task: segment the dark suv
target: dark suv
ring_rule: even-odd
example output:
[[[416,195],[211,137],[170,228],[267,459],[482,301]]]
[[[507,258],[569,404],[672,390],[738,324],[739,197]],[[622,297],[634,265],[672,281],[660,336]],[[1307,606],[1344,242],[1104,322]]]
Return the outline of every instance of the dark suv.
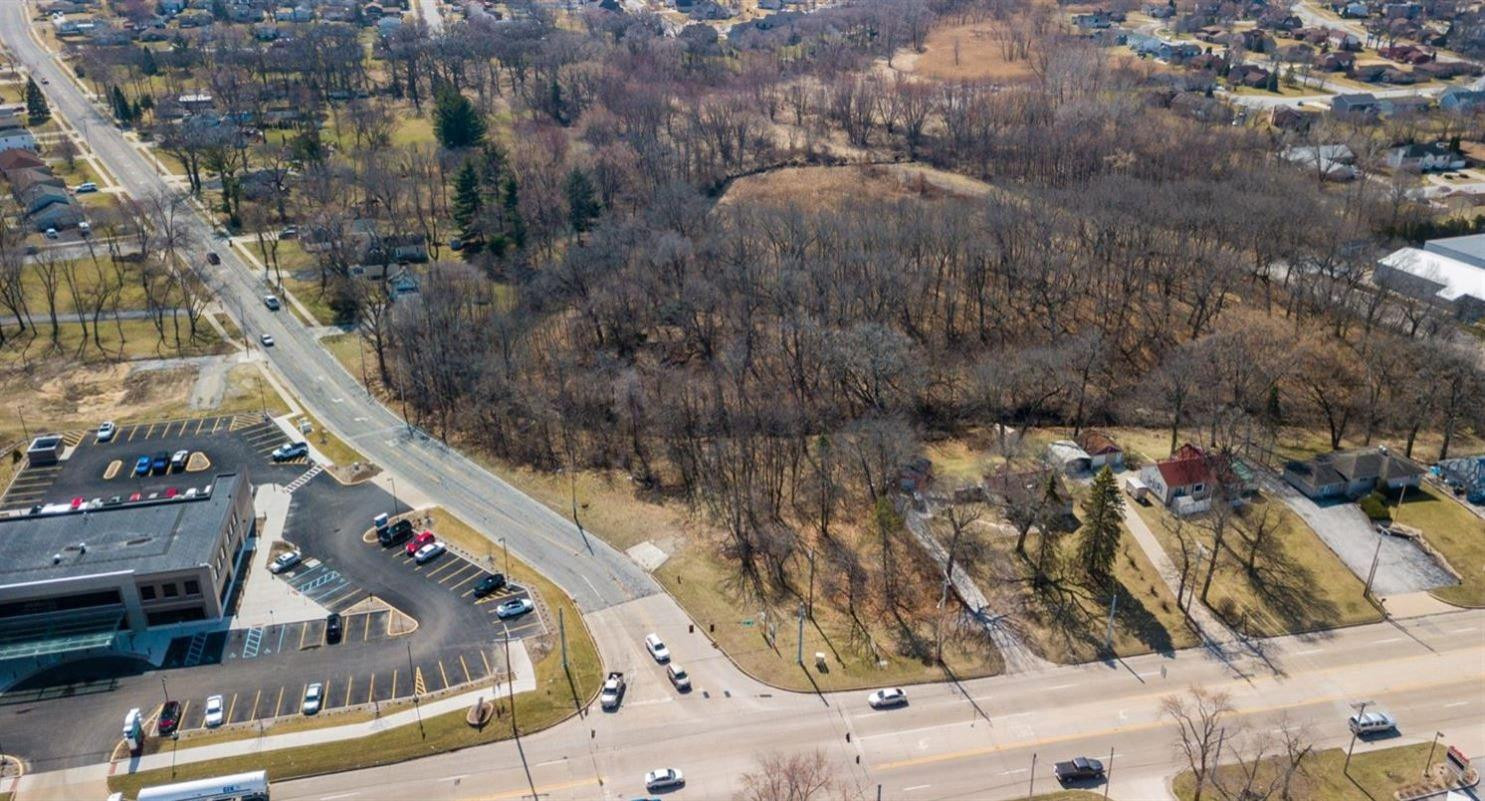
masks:
[[[504,575],[499,573],[495,573],[486,576],[476,583],[474,587],[474,593],[475,597],[483,597],[492,593],[498,591],[506,586],[506,579]]]
[[[384,547],[390,547],[406,540],[413,530],[412,521],[404,519],[397,522],[390,527],[378,530],[378,541]]]
[[[340,613],[330,613],[326,618],[325,636],[327,644],[333,644],[339,642],[343,634],[342,619]]]

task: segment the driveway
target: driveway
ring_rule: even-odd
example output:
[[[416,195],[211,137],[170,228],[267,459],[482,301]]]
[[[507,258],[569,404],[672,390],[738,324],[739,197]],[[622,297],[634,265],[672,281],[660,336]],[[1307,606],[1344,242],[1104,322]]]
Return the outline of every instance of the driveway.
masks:
[[[1265,473],[1263,480],[1265,491],[1281,499],[1300,516],[1361,580],[1365,581],[1375,557],[1378,565],[1372,587],[1375,595],[1384,596],[1427,590],[1454,584],[1454,579],[1432,558],[1409,540],[1380,534],[1359,507],[1353,503],[1319,504],[1304,496],[1280,478]]]

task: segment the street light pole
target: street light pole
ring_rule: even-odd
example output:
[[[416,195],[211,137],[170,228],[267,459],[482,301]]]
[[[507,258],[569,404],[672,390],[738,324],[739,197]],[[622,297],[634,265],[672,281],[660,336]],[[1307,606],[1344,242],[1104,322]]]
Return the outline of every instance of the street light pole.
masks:
[[[1431,744],[1429,754],[1424,766],[1422,774],[1422,778],[1427,779],[1428,770],[1431,766],[1432,758],[1435,752],[1437,742],[1445,735],[1441,732],[1437,731]]]
[[[1352,737],[1348,746],[1347,755],[1343,768],[1343,774],[1348,775],[1349,767],[1355,742],[1358,736],[1359,726],[1352,726]],[[1359,722],[1364,715],[1366,707],[1374,703],[1369,700],[1350,705],[1353,709],[1357,709],[1356,719]]]
[[[1383,534],[1377,533],[1378,540],[1374,555],[1368,574],[1363,593],[1363,599],[1370,599],[1372,584],[1379,564],[1380,550],[1383,540]]]
[[[388,475],[392,497],[394,504],[393,517],[400,513],[399,505],[395,488],[395,477]]]
[[[510,578],[509,558],[508,545],[505,537],[498,537],[498,542],[501,544],[503,552],[504,571],[508,582]]]
[[[169,703],[170,699],[168,692],[168,689],[164,675],[161,675],[162,692],[163,692],[165,703]]]

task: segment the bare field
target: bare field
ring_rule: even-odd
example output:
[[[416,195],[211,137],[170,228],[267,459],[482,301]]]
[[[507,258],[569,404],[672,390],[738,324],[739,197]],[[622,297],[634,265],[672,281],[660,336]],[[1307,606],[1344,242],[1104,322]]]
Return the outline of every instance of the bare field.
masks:
[[[789,167],[739,179],[730,186],[718,205],[724,206],[741,202],[783,205],[792,204],[814,208],[844,206],[864,199],[885,200],[950,196],[981,197],[993,191],[990,185],[967,177],[915,164],[872,165]]]
[[[1034,74],[1027,59],[1009,60],[1006,55],[1008,48],[1002,45],[1002,24],[994,19],[937,27],[926,37],[924,53],[907,53],[894,59],[894,64],[902,71],[937,80],[992,80],[1005,83],[1019,83],[1031,80]]]

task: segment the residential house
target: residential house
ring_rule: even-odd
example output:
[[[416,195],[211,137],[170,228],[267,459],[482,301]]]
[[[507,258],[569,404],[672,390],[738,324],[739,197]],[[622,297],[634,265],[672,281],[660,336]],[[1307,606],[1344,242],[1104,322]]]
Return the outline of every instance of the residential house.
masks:
[[[159,0],[157,7],[161,13],[171,16],[177,15],[186,9],[186,4],[185,0]]]
[[[1383,5],[1383,17],[1390,20],[1395,19],[1403,19],[1412,20],[1417,18],[1422,12],[1422,4],[1418,2],[1391,2]]]
[[[1343,498],[1354,499],[1368,494],[1375,490],[1396,491],[1419,486],[1425,468],[1412,460],[1392,453],[1387,448],[1376,447],[1326,453],[1305,461],[1291,461],[1286,463],[1283,475],[1286,481],[1311,499],[1320,500]]]
[[[1241,32],[1241,42],[1244,49],[1253,53],[1267,53],[1272,51],[1275,45],[1274,39],[1260,29],[1253,28]]]
[[[1181,515],[1200,513],[1209,509],[1222,466],[1225,462],[1222,457],[1210,454],[1187,442],[1172,456],[1144,468],[1140,473],[1139,479],[1148,489],[1148,493],[1174,512]]]
[[[1382,116],[1390,118],[1400,118],[1419,115],[1428,111],[1432,106],[1432,101],[1428,96],[1408,95],[1406,96],[1379,98],[1379,109]]]
[[[8,173],[7,177],[14,193],[19,196],[30,190],[32,186],[45,185],[65,190],[65,183],[48,169],[44,167],[31,167],[14,170]]]
[[[1458,114],[1467,114],[1475,112],[1485,106],[1485,91],[1455,87],[1451,87],[1439,95],[1439,107],[1443,110]]]
[[[12,125],[8,127],[0,127],[0,152],[8,151],[14,149],[22,149],[32,151],[37,151],[37,143],[33,134],[27,129],[18,125]]]
[[[1173,2],[1166,3],[1149,3],[1144,6],[1142,10],[1148,16],[1154,19],[1167,19],[1176,15],[1176,8]]]
[[[1051,515],[1066,517],[1074,514],[1074,500],[1058,473],[1050,468],[1043,467],[1024,471],[1004,471],[987,474],[983,477],[983,487],[985,496],[988,501],[1008,509],[1027,509],[1047,504],[1042,511]]]
[[[50,205],[59,204],[73,204],[73,199],[65,188],[44,184],[35,184],[23,190],[15,190],[14,193],[25,214],[30,216]]]
[[[1314,146],[1291,146],[1282,151],[1281,158],[1300,165],[1328,180],[1337,181],[1353,181],[1359,174],[1354,164],[1355,156],[1351,149],[1345,144]]]
[[[933,469],[931,461],[924,457],[918,457],[900,469],[899,474],[899,491],[909,494],[913,494],[925,489],[933,482]]]
[[[1463,169],[1468,163],[1462,154],[1453,150],[1445,142],[1432,142],[1425,144],[1408,144],[1394,148],[1387,153],[1386,162],[1391,168],[1419,172],[1447,171]]]
[[[55,203],[47,206],[28,216],[28,221],[36,231],[45,231],[51,229],[61,230],[75,226],[84,220],[85,216],[80,206],[70,200],[65,203]]]
[[[1364,19],[1370,16],[1370,10],[1364,2],[1350,2],[1342,6],[1339,12],[1340,16],[1345,19]]]
[[[12,171],[31,168],[46,168],[46,162],[32,150],[17,148],[0,151],[0,171],[9,175]]]
[[[1371,83],[1382,81],[1390,66],[1383,64],[1368,64],[1366,65],[1358,65],[1352,70],[1349,77],[1360,82]]]
[[[1348,72],[1354,69],[1356,61],[1355,54],[1350,52],[1331,51],[1320,55],[1315,64],[1320,69],[1333,72]]]
[[[1352,94],[1341,94],[1333,97],[1331,103],[1331,113],[1337,116],[1354,117],[1370,116],[1379,113],[1378,99],[1371,93],[1354,93]]]
[[[1098,10],[1093,12],[1074,14],[1072,18],[1072,24],[1083,30],[1108,29],[1113,23],[1108,10]]]
[[[1269,122],[1275,128],[1281,130],[1300,132],[1308,131],[1318,116],[1316,112],[1306,111],[1287,106],[1274,106],[1270,113]]]
[[[1251,64],[1237,64],[1232,67],[1227,76],[1230,83],[1253,88],[1265,88],[1270,85],[1272,73],[1267,69]]]
[[[1047,461],[1069,475],[1088,472],[1091,468],[1091,456],[1074,442],[1070,440],[1059,440],[1047,445]]]
[[[1383,71],[1380,79],[1384,82],[1396,85],[1403,86],[1412,85],[1417,83],[1426,82],[1428,77],[1398,68],[1388,68]]]
[[[1088,454],[1090,461],[1090,470],[1099,470],[1106,466],[1116,470],[1122,469],[1124,465],[1124,451],[1110,436],[1103,432],[1094,430],[1084,430],[1075,442]]]

